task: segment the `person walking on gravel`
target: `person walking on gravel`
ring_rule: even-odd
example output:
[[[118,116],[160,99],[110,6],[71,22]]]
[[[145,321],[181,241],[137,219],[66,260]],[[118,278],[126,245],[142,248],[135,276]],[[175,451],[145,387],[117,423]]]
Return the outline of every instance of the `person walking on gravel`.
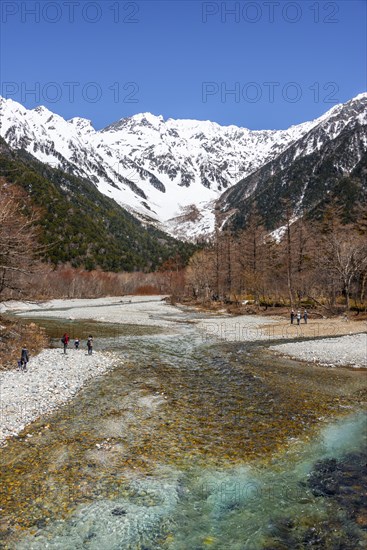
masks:
[[[61,341],[63,344],[64,354],[68,353],[67,352],[67,348],[69,341],[69,337],[67,333],[64,333],[63,338],[62,336]]]
[[[301,313],[298,309],[297,316],[297,325],[300,325],[301,317]]]
[[[27,370],[27,364],[29,361],[29,354],[26,345],[24,345],[21,351],[20,365],[20,370],[26,372]]]
[[[93,339],[92,335],[89,335],[87,341],[88,355],[92,355],[93,347]]]

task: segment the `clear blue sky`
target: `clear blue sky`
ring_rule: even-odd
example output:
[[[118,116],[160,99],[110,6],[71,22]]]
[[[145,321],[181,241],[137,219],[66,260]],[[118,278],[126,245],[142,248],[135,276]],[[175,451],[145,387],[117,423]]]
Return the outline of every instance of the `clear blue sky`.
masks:
[[[41,103],[66,118],[80,116],[91,119],[97,129],[121,118],[146,111],[169,118],[187,118],[216,121],[221,124],[234,124],[254,129],[283,128],[317,117],[337,103],[344,102],[367,89],[366,78],[366,2],[357,0],[339,1],[299,1],[263,0],[247,2],[155,1],[136,2],[112,0],[96,2],[79,0],[11,1],[1,0],[1,93],[31,108]]]

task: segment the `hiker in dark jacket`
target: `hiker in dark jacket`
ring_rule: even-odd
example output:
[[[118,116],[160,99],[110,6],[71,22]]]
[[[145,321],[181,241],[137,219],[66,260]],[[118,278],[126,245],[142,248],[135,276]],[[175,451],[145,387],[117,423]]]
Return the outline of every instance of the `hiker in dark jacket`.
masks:
[[[290,315],[291,324],[293,324],[294,320],[295,314],[294,310],[292,308]]]
[[[87,341],[88,355],[92,355],[93,345],[93,339],[92,335],[89,335]]]
[[[29,354],[26,345],[24,345],[21,351],[20,365],[20,369],[23,371],[27,371],[27,364],[29,361]]]

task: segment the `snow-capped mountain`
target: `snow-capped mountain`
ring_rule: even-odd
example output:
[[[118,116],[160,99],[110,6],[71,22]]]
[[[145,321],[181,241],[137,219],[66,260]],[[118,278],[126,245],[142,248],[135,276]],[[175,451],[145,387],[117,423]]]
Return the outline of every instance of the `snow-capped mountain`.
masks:
[[[264,166],[281,157],[288,163],[321,148],[326,142],[335,139],[350,123],[365,125],[367,117],[367,94],[362,94],[343,105],[337,105],[318,119],[283,130],[254,131],[234,126],[224,126],[208,121],[164,119],[160,116],[144,113],[120,120],[99,131],[95,130],[89,120],[76,117],[67,121],[44,107],[29,110],[10,99],[0,99],[0,113],[1,135],[12,148],[23,148],[41,161],[89,179],[104,194],[114,199],[141,219],[157,224],[176,236],[187,237],[210,232],[214,226],[214,205],[222,193]],[[246,190],[251,194],[256,187],[250,187]],[[292,151],[290,157],[284,156],[288,150]]]
[[[336,106],[320,119],[316,126],[274,159],[270,161],[226,191],[216,203],[218,225],[226,224],[240,227],[244,226],[251,211],[256,207],[268,229],[277,230],[284,222],[284,200],[291,208],[292,220],[295,221],[306,213],[321,211],[329,199],[333,197],[350,208],[354,208],[354,203],[365,203],[367,199],[367,184],[365,172],[367,165],[367,94],[362,94],[345,104]]]

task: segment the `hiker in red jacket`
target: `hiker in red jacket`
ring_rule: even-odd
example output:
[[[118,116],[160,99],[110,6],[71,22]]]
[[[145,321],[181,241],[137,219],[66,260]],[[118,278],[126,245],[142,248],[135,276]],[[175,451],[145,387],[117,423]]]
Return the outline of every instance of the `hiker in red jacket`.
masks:
[[[67,348],[69,341],[69,337],[67,333],[64,333],[63,338],[62,336],[61,341],[63,344],[64,350],[64,354],[68,353],[67,352]]]

